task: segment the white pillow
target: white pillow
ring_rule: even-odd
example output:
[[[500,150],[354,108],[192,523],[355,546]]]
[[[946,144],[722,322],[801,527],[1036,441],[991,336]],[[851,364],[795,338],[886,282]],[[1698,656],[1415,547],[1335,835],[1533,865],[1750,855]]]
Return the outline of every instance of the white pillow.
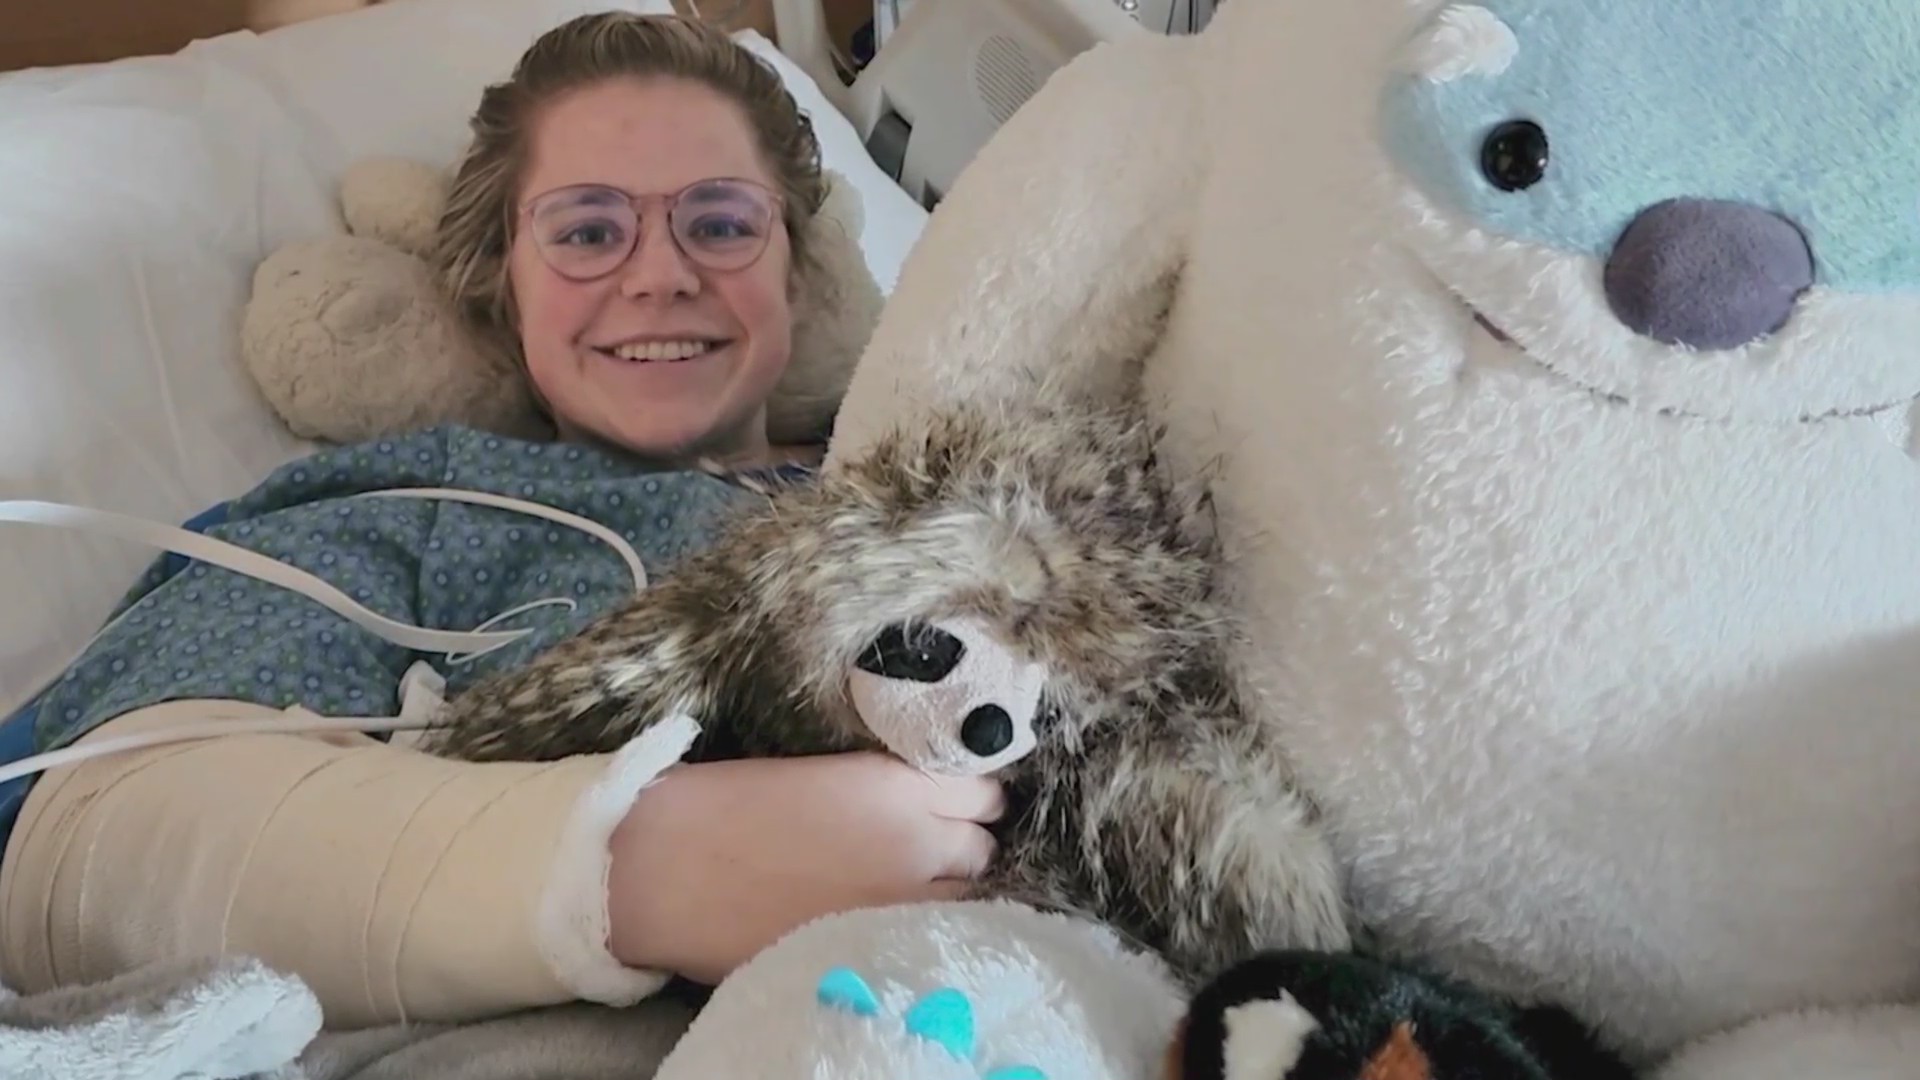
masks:
[[[237,326],[255,265],[292,239],[339,229],[335,186],[346,165],[365,156],[390,153],[449,163],[465,141],[467,118],[483,85],[501,79],[538,32],[590,10],[670,11],[669,0],[398,0],[264,34],[236,33],[196,44],[172,56],[0,75],[0,498],[70,502],[175,524],[252,487],[271,469],[313,448],[288,433],[257,395],[238,361]],[[65,666],[156,552],[136,545],[43,527],[0,523],[0,716],[10,713]],[[866,203],[863,244],[883,288],[890,289],[926,214],[872,164],[854,132],[806,75],[757,34],[742,41],[772,61],[820,130],[827,165],[850,177]]]

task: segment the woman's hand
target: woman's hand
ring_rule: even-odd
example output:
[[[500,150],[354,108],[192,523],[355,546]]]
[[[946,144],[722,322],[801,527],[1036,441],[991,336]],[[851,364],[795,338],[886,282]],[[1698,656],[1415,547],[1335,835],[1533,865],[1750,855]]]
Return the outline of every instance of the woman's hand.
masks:
[[[995,843],[984,825],[998,819],[1005,807],[1000,786],[990,779],[930,777],[887,755],[854,754],[702,763],[674,767],[640,795],[612,838],[609,895],[612,953],[630,967],[670,971],[709,986],[790,931],[815,918],[855,908],[958,896],[992,859]]]

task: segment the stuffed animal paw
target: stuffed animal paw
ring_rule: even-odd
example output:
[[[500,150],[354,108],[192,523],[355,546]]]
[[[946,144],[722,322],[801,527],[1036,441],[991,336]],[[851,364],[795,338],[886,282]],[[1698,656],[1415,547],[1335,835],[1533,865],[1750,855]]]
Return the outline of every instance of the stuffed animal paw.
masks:
[[[1002,901],[902,905],[831,916],[802,927],[767,949],[724,981],[661,1067],[656,1080],[785,1080],[808,1075],[846,1080],[1141,1080],[1156,1074],[1182,1006],[1182,996],[1164,966],[1150,956],[1127,951],[1111,933],[1091,923]]]

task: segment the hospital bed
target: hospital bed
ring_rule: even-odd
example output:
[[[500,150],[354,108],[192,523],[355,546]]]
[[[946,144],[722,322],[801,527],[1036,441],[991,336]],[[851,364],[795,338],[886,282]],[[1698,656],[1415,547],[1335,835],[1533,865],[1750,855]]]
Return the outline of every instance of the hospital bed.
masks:
[[[465,138],[465,121],[482,85],[500,77],[539,30],[587,9],[671,10],[671,0],[279,0],[282,21],[266,30],[210,24],[182,49],[38,66],[0,73],[0,498],[65,502],[175,524],[250,488],[276,466],[315,448],[287,431],[250,385],[238,359],[237,326],[255,265],[281,244],[338,228],[336,182],[350,162],[385,153],[450,163]],[[877,55],[850,80],[820,0],[701,0],[700,13],[760,5],[768,26],[736,33],[771,62],[819,129],[826,165],[849,177],[864,201],[863,251],[883,289],[890,289],[931,208],[979,146],[1058,66],[1097,41],[1146,30],[1113,0],[914,0]],[[113,538],[13,524],[0,526],[0,720],[14,714],[67,666],[156,551]],[[65,7],[162,12],[166,4],[129,7],[119,0],[61,0]],[[112,40],[156,40],[100,23]]]

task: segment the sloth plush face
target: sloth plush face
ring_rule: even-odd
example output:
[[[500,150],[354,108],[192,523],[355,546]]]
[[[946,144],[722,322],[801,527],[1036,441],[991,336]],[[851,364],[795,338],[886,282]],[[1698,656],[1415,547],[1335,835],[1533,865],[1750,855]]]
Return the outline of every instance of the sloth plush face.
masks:
[[[1048,746],[1073,754],[1107,722],[1123,723],[1190,669],[1193,650],[1216,647],[1224,618],[1212,596],[1212,551],[1195,531],[1193,507],[1165,488],[1152,464],[1153,434],[1136,412],[1127,409],[1005,419],[955,410],[921,430],[896,432],[855,465],[824,476],[814,488],[785,495],[769,525],[776,540],[745,593],[768,606],[765,624],[778,626],[797,686],[843,743],[881,745],[927,771],[964,774],[995,773]],[[800,519],[818,514],[816,527],[791,527]]]
[[[866,727],[896,755],[926,771],[950,775],[980,775],[995,772],[1026,756],[1035,747],[1045,668],[1009,648],[980,620],[963,618],[937,623],[896,625],[886,629],[860,657],[849,684],[852,701]]]

